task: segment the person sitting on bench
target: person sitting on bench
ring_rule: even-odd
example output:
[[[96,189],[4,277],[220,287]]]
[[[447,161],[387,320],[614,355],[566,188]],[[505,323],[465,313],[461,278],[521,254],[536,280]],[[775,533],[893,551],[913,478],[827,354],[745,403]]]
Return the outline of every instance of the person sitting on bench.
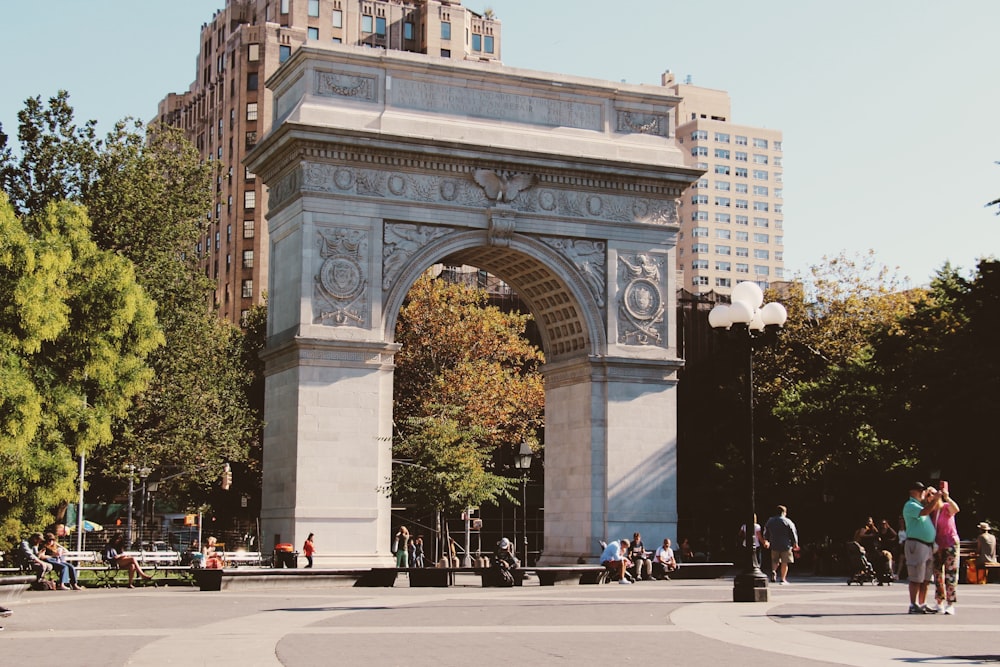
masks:
[[[102,558],[109,566],[120,569],[127,570],[128,574],[128,588],[134,588],[134,578],[137,573],[142,578],[147,580],[152,579],[152,576],[145,573],[137,561],[133,557],[123,554],[125,547],[125,541],[123,533],[117,531],[106,544],[102,553]]]
[[[618,580],[621,584],[632,584],[631,578],[627,571],[631,563],[625,555],[629,546],[629,541],[624,539],[619,541],[613,540],[606,546],[601,556],[601,565],[610,571],[613,578]]]
[[[42,533],[34,533],[21,542],[18,548],[17,554],[17,559],[22,569],[34,572],[39,580],[43,578],[45,574],[53,569],[51,565],[39,557],[39,547],[43,542],[44,539]]]

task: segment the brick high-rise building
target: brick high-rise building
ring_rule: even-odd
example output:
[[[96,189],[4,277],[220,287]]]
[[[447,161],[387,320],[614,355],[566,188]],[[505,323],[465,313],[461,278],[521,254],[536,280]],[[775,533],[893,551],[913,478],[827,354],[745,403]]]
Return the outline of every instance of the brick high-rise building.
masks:
[[[705,175],[684,193],[680,209],[681,229],[677,252],[678,271],[684,276],[680,286],[694,293],[715,292],[728,295],[733,285],[744,280],[756,281],[762,288],[784,279],[783,242],[782,132],[775,130],[732,124],[729,94],[725,92],[675,82],[673,75],[668,72],[663,75],[662,84],[683,99],[678,107],[675,133],[688,165],[706,170]]]
[[[205,272],[216,281],[215,301],[222,317],[239,324],[251,306],[259,303],[267,283],[268,247],[266,220],[267,194],[260,181],[241,164],[248,151],[270,130],[273,116],[271,96],[263,84],[296,49],[307,44],[340,44],[411,51],[452,59],[496,61],[500,59],[500,22],[488,11],[481,15],[461,6],[461,1],[421,0],[230,0],[202,27],[195,79],[187,92],[168,94],[159,104],[156,121],[180,127],[205,159],[220,165],[215,177],[215,200],[207,216],[206,232],[195,247]]]

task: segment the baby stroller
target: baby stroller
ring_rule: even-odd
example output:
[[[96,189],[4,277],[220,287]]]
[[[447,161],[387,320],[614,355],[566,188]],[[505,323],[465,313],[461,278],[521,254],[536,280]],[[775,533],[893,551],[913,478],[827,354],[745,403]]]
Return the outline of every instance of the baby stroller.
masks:
[[[877,575],[874,567],[867,557],[865,548],[856,541],[846,542],[846,551],[851,575],[847,582],[848,585],[855,583],[862,585],[866,583],[874,583],[880,586],[892,583],[891,572],[884,576]]]

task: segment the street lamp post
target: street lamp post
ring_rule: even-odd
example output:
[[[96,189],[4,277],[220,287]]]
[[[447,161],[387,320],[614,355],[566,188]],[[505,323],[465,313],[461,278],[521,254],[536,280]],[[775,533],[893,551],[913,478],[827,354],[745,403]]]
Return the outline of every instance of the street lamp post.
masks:
[[[149,467],[142,467],[138,472],[142,482],[142,496],[140,512],[140,520],[138,540],[139,544],[139,550],[142,550],[143,536],[145,525],[145,520],[147,489],[146,479],[152,471]]]
[[[774,302],[763,305],[763,292],[755,282],[740,282],[733,288],[730,305],[720,304],[715,306],[709,314],[709,322],[713,329],[726,331],[746,349],[745,393],[747,405],[749,484],[749,505],[746,509],[747,513],[744,564],[743,572],[734,578],[733,602],[764,602],[768,600],[767,578],[760,569],[754,551],[755,521],[755,439],[753,423],[753,352],[756,347],[773,342],[787,319],[787,312],[782,304]]]
[[[523,555],[522,566],[527,567],[528,563],[528,542],[526,526],[526,487],[533,458],[533,452],[530,445],[527,441],[522,441],[519,452],[515,460],[515,467],[522,471],[522,523]]]

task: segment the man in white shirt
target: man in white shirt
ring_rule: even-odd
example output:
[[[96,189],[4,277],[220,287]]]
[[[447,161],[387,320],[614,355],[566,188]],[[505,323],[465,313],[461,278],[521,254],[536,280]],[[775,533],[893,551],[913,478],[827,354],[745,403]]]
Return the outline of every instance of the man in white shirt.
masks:
[[[653,561],[653,569],[652,574],[654,578],[664,580],[662,579],[670,580],[668,573],[677,570],[677,565],[674,553],[671,547],[671,539],[665,538],[661,547],[656,550]]]

